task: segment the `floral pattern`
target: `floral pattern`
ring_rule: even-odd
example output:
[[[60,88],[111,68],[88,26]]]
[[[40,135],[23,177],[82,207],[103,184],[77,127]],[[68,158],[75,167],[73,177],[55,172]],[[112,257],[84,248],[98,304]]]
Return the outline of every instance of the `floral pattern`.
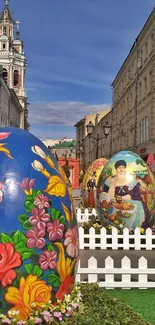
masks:
[[[47,231],[49,234],[49,239],[50,241],[61,240],[63,236],[64,226],[63,224],[60,224],[59,219],[58,221],[57,219],[52,222],[54,223],[50,222],[47,225]]]
[[[17,275],[16,271],[13,269],[20,267],[22,264],[21,257],[20,253],[16,252],[15,251],[14,246],[10,243],[6,243],[8,244],[0,244],[0,280],[2,287],[6,287],[8,284],[10,285],[16,277]]]
[[[75,226],[72,230],[70,229],[69,228],[65,234],[65,238],[66,238],[64,242],[64,246],[68,247],[66,249],[66,250],[69,256],[73,257],[77,257],[78,255],[78,236],[77,227]]]
[[[20,280],[19,289],[13,286],[14,287],[9,287],[6,294],[5,295],[5,300],[10,304],[14,305],[14,307],[10,310],[18,310],[19,314],[17,315],[18,319],[20,319],[24,320],[29,318],[34,303],[39,310],[43,305],[44,305],[48,303],[51,298],[52,294],[51,293],[51,287],[46,285],[45,281],[40,280],[39,281],[37,276],[33,275],[29,275],[25,280],[22,276]]]
[[[43,191],[37,188],[37,179],[26,177],[15,183],[21,194],[23,193],[24,199],[23,213],[17,216],[19,225],[18,229],[10,233],[0,233],[0,277],[1,293],[4,308],[8,310],[8,315],[13,315],[17,320],[19,324],[23,324],[25,320],[30,319],[33,306],[38,310],[40,310],[51,301],[55,303],[56,299],[63,300],[65,296],[71,292],[74,282],[74,271],[77,260],[78,252],[78,231],[72,205],[72,199],[70,189],[67,184],[67,180],[61,174],[61,170],[59,164],[56,165],[50,156],[45,153],[45,151],[36,145],[31,148],[32,152],[38,156],[38,160],[32,161],[33,170],[39,173],[48,181]],[[0,144],[0,151],[4,152],[8,158],[13,159],[9,149]],[[2,201],[3,195],[3,185],[0,181],[0,202]],[[44,320],[53,322],[47,312],[44,312]],[[56,313],[55,317],[61,320],[61,313]],[[0,140],[8,137],[10,133],[5,133]],[[40,321],[36,316],[36,323]],[[10,318],[8,318],[8,323],[10,322]]]
[[[55,251],[52,252],[47,250],[48,251],[44,251],[41,255],[39,259],[40,268],[43,270],[47,270],[49,267],[51,270],[56,268],[56,264],[57,252]]]

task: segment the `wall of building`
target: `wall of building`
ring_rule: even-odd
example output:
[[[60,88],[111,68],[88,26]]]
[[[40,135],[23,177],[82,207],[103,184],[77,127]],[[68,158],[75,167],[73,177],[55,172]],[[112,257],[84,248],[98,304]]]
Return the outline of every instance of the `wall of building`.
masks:
[[[79,189],[79,184],[80,168],[80,164],[79,159],[72,158],[68,158],[69,167],[70,171],[70,180],[72,187],[72,189]],[[66,162],[64,158],[61,157],[57,160],[60,162],[61,166],[64,166]]]
[[[19,102],[17,97],[16,96],[13,92],[14,91],[10,91],[3,79],[4,78],[0,78],[0,127],[9,126],[19,127],[20,125],[20,110],[22,109]]]
[[[95,126],[92,137],[86,136],[83,140],[83,148],[84,148],[80,162],[81,166],[85,166],[86,169],[94,159],[102,157],[109,158],[117,152],[121,150],[125,149],[137,152],[146,161],[149,154],[155,154],[155,9],[151,14],[134,44],[122,66],[115,78],[112,84],[113,90],[113,101],[111,111],[105,116],[101,118]],[[101,139],[103,135],[103,126],[108,119],[108,125],[111,125],[111,131],[107,139]],[[96,154],[96,141],[93,137],[97,138],[97,134],[99,134],[98,149],[98,154]]]

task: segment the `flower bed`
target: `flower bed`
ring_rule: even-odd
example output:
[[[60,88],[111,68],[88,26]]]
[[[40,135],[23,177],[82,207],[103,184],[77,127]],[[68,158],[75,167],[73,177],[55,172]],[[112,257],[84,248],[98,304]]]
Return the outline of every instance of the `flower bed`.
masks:
[[[33,306],[33,311],[29,320],[25,321],[18,321],[18,311],[13,310],[8,316],[0,315],[0,324],[28,325],[41,324],[51,324],[56,325],[60,324],[65,325],[95,325],[93,324],[101,325],[105,324],[114,325],[149,325],[151,324],[142,319],[142,317],[136,313],[129,307],[117,299],[108,297],[105,291],[96,284],[82,284],[79,286],[75,285],[71,294],[72,295],[66,295],[63,302],[57,301],[57,305],[52,305],[50,304],[43,308],[41,312],[37,311],[35,304]]]

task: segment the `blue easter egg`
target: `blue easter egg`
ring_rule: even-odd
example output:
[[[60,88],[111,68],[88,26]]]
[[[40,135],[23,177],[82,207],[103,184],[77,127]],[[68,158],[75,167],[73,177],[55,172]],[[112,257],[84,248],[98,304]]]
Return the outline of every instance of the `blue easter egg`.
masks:
[[[0,245],[0,313],[14,313],[19,320],[25,320],[29,319],[33,307],[40,309],[50,301],[54,302],[58,299],[63,300],[65,294],[70,294],[74,283],[78,256],[78,236],[77,221],[73,211],[71,189],[67,183],[67,179],[60,165],[53,155],[40,140],[28,132],[17,128],[1,128],[0,131]]]

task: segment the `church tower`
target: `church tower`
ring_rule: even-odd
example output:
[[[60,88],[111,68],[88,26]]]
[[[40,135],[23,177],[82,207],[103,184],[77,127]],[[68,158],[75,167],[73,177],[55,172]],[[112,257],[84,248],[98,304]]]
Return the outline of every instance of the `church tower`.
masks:
[[[3,77],[9,88],[14,90],[18,98],[22,108],[20,115],[20,128],[26,128],[26,124],[28,115],[27,105],[27,99],[25,89],[25,82],[26,60],[25,55],[23,49],[23,43],[20,38],[19,26],[20,22],[18,21],[14,22],[13,15],[9,8],[9,0],[5,0],[4,8],[0,15],[0,66],[2,67],[2,71]]]

